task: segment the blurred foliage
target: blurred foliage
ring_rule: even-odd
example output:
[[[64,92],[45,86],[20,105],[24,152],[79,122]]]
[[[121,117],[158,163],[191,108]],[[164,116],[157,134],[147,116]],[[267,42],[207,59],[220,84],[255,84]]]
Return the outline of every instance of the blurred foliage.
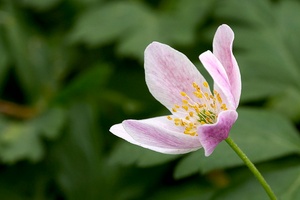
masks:
[[[300,55],[300,37],[300,0],[230,0],[224,1],[212,0],[146,0],[142,1],[74,0],[2,0],[0,4],[0,188],[0,199],[79,199],[114,199],[118,200],[133,199],[165,199],[182,200],[205,199],[268,199],[258,183],[234,153],[222,142],[211,157],[205,158],[202,150],[185,155],[164,155],[129,144],[108,132],[110,126],[129,118],[141,119],[168,113],[149,93],[144,80],[143,61],[143,51],[150,42],[157,41],[171,45],[188,56],[209,80],[198,59],[198,55],[211,47],[214,32],[220,24],[227,23],[233,28],[236,37],[234,51],[241,69],[243,88],[238,120],[231,132],[231,136],[257,165],[281,199],[300,199]]]

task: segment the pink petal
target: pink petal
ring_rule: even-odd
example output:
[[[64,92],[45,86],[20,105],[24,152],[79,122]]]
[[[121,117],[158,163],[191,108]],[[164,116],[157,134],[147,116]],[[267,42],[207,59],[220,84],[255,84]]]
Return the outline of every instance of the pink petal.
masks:
[[[234,110],[228,110],[223,112],[222,111],[219,115],[218,120],[215,124],[206,124],[199,127],[198,128],[199,141],[200,141],[203,147],[205,152],[205,156],[210,156],[218,144],[227,138],[230,130],[232,126],[236,120],[238,116],[237,112]]]
[[[235,104],[235,107],[237,107],[239,103],[241,92],[241,78],[239,68],[236,60],[232,52],[232,49],[234,37],[234,33],[228,25],[223,24],[218,28],[214,37],[213,44],[213,52],[214,54],[222,64],[227,74],[229,81],[231,85],[231,91],[233,95]]]
[[[115,125],[109,130],[114,134],[134,144],[159,152],[167,154],[179,154],[191,152],[201,148],[201,145],[197,137],[185,135],[181,129],[183,127],[178,127],[176,126],[164,116],[165,117],[159,117],[142,120],[126,120],[122,122],[122,124]]]
[[[122,124],[116,124],[112,126],[109,130],[110,132],[119,137],[133,144],[138,145],[138,144],[125,130]]]
[[[145,53],[145,68],[146,82],[151,93],[156,99],[171,111],[171,108],[176,104],[181,104],[182,97],[180,94],[182,91],[189,95],[192,99],[194,89],[191,84],[195,81],[198,85],[202,85],[205,80],[197,69],[190,61],[185,55],[167,45],[156,42],[153,42],[146,48]],[[203,88],[204,92],[210,93],[209,89]]]
[[[212,53],[211,51],[207,51],[203,53],[199,56],[199,57],[203,65],[209,73],[213,79],[214,80],[215,88],[218,92],[222,94],[223,101],[225,101],[225,102],[230,109],[236,109],[236,105],[233,96],[231,92],[231,86],[228,79],[226,72],[224,68],[217,58]]]

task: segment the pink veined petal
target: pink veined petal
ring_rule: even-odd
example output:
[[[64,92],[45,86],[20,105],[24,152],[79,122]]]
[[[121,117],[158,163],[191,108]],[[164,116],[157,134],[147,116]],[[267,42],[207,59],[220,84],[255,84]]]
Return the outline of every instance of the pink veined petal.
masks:
[[[155,98],[172,112],[172,107],[176,104],[181,104],[182,98],[180,92],[184,92],[192,98],[193,98],[194,87],[193,89],[192,84],[195,81],[198,85],[202,85],[205,80],[204,78],[190,60],[183,54],[167,45],[156,42],[153,42],[146,48],[145,53],[145,65],[144,63],[145,70],[146,82],[149,89],[151,93]],[[203,87],[202,91],[206,92],[209,94],[211,93],[209,89]]]
[[[176,154],[177,152],[172,149],[163,148],[155,147],[139,143],[132,138],[125,130],[122,124],[117,124],[115,125],[114,125],[110,128],[110,132],[119,137],[135,145],[141,146],[141,147],[145,148],[159,152],[167,154]]]
[[[230,85],[226,72],[223,67],[221,63],[219,61],[210,50],[203,53],[199,56],[199,57],[203,65],[209,73],[213,79],[214,80],[215,88],[218,92],[222,94],[223,102],[224,100],[228,107],[229,105],[229,109],[236,109],[236,105],[232,94]]]
[[[213,53],[218,59],[222,64],[227,74],[229,81],[231,85],[231,91],[233,95],[235,104],[236,108],[237,107],[239,103],[241,92],[241,77],[239,68],[236,60],[232,52],[232,49],[234,37],[234,33],[228,25],[223,24],[218,28],[214,37],[213,44]]]
[[[190,152],[201,148],[201,144],[197,137],[193,136],[185,135],[181,129],[175,125],[164,116],[163,117],[159,117],[141,120],[126,120],[119,124],[113,126],[110,130],[112,133],[134,144],[159,152],[167,154],[181,154]]]
[[[138,145],[138,144],[125,130],[122,124],[120,123],[121,124],[116,124],[112,126],[109,130],[110,132],[119,137],[133,144]]]
[[[206,124],[198,127],[198,137],[200,142],[203,147],[205,152],[205,156],[210,156],[218,144],[227,138],[230,130],[232,126],[235,122],[238,116],[237,112],[234,110],[226,110],[228,111],[224,111],[219,114],[218,121],[214,124]]]

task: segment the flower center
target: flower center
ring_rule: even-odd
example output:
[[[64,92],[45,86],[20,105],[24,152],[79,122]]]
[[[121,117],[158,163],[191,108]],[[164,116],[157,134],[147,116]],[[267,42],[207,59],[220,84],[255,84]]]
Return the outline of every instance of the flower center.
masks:
[[[219,113],[223,110],[227,110],[226,104],[224,104],[220,95],[217,91],[214,90],[214,95],[201,90],[201,89],[197,83],[193,82],[192,86],[194,89],[193,94],[193,98],[192,98],[182,91],[180,94],[182,97],[182,101],[181,105],[175,104],[172,110],[175,116],[179,117],[174,117],[168,116],[167,118],[173,121],[176,126],[180,126],[184,127],[184,133],[193,136],[197,136],[197,126],[205,124],[212,124],[216,123],[218,117],[218,113]],[[209,90],[209,86],[207,82],[203,82],[203,86]]]

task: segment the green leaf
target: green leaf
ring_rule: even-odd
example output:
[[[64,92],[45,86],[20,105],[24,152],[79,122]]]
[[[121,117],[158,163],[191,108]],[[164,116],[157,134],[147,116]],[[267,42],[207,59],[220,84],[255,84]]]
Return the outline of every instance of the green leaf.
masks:
[[[40,84],[36,84],[38,83],[36,74],[32,66],[29,61],[28,51],[28,47],[27,43],[28,39],[27,33],[23,28],[24,25],[21,19],[18,15],[18,11],[13,2],[9,1],[6,1],[5,6],[6,13],[3,24],[3,30],[6,34],[8,45],[13,62],[14,61],[16,73],[21,84],[21,86],[25,93],[27,98],[32,99],[36,95],[39,88]]]
[[[66,116],[65,111],[61,108],[56,107],[52,108],[47,111],[31,123],[41,132],[41,134],[44,136],[48,139],[56,139],[59,135],[60,131],[64,125],[65,124]]]
[[[38,161],[42,157],[44,153],[43,148],[39,140],[38,135],[39,134],[37,128],[31,124],[27,123],[20,123],[14,122],[8,123],[8,121],[6,127],[1,130],[0,141],[0,156],[3,161],[7,163],[12,163],[22,159],[28,159],[32,161]]]
[[[137,165],[141,167],[147,167],[162,164],[169,162],[181,156],[182,155],[169,155],[156,152],[150,150],[146,150],[142,155],[137,161]]]
[[[76,103],[71,106],[68,113],[69,125],[62,139],[57,144],[53,151],[53,162],[56,162],[57,175],[56,179],[62,190],[68,199],[92,199],[98,196],[101,197],[101,193],[107,193],[100,187],[107,188],[101,181],[101,176],[103,164],[101,157],[101,146],[99,146],[99,142],[101,141],[96,133],[95,134],[94,114],[90,107],[84,103]]]
[[[171,45],[175,43],[183,45],[191,44],[195,38],[195,28],[205,22],[206,16],[213,1],[205,0],[200,1],[194,0],[178,0],[180,1],[171,2],[170,9],[163,12],[155,11],[145,10],[143,17],[142,23],[139,24],[131,34],[124,35],[117,48],[118,53],[123,55],[134,56],[142,60],[144,50],[148,44],[149,44],[153,41],[157,41],[165,43]],[[173,33],[171,34],[165,34],[167,33]]]
[[[98,96],[100,91],[109,78],[112,72],[111,66],[100,63],[102,64],[97,64],[86,70],[81,74],[78,76],[68,85],[59,93],[55,100],[61,102],[78,100],[84,98],[88,96]]]
[[[24,0],[22,1],[21,1],[24,5],[32,7],[39,10],[44,10],[49,9],[54,6],[58,4],[61,0],[38,0],[40,1],[32,0]]]
[[[57,137],[63,125],[64,121],[64,112],[60,109],[54,108],[34,119],[24,122],[10,122],[2,119],[0,127],[1,131],[0,138],[0,156],[3,161],[7,163],[13,163],[20,160],[27,159],[35,162],[39,160],[43,157],[44,153],[44,148],[41,139],[42,136],[46,136],[47,139],[53,139]]]
[[[282,95],[282,91],[286,90],[287,85],[282,83],[283,82],[279,82],[272,80],[267,80],[262,78],[260,79],[247,79],[243,80],[242,85],[242,89],[241,102],[249,102],[257,100],[260,100],[272,97],[279,95]]]
[[[131,165],[135,163],[142,154],[143,149],[135,145],[123,141],[118,143],[117,143],[114,148],[109,157],[109,163],[112,165],[122,165],[126,166],[127,165]]]
[[[70,35],[70,40],[74,42],[82,41],[86,43],[91,46],[100,45],[106,44],[114,40],[118,39],[125,34],[128,34],[140,24],[142,23],[144,14],[147,11],[143,5],[135,2],[114,2],[112,3],[108,3],[104,6],[100,6],[89,10],[81,15],[78,20]]]
[[[177,179],[183,178],[200,172],[200,168],[199,163],[197,163],[200,157],[204,156],[203,150],[199,150],[195,152],[193,152],[182,158],[175,168],[174,177]]]
[[[5,48],[3,39],[0,36],[0,90],[4,89],[3,88],[3,84],[6,79],[8,70],[9,68],[9,64],[10,60],[9,55],[6,48]]]
[[[119,142],[114,148],[109,158],[109,163],[112,165],[125,165],[123,166],[129,165],[136,164],[141,167],[149,167],[166,163],[179,157],[181,155],[169,155],[163,154],[146,149],[142,148],[142,147],[131,144],[127,142]]]
[[[176,42],[185,45],[192,42],[194,38],[194,31],[197,25],[203,23],[206,15],[207,15],[209,6],[211,6],[212,2],[207,0],[201,2],[194,0],[190,0],[186,1],[177,1],[172,3],[172,7],[175,7],[171,11],[167,10],[162,13],[161,12],[152,10],[143,4],[134,2],[117,2],[109,3],[104,6],[92,9],[88,11],[81,16],[70,34],[70,40],[74,42],[83,42],[91,46],[106,44],[117,40],[119,43],[117,50],[119,54],[130,56],[134,56],[142,59],[145,47],[152,41],[158,41],[170,44]],[[171,34],[164,34],[166,33],[173,33]]]
[[[288,50],[289,55],[290,53],[290,58],[295,61],[298,65],[296,66],[299,66],[300,60],[298,52],[300,48],[297,44],[300,40],[297,36],[300,32],[300,27],[299,22],[298,24],[300,18],[298,14],[298,10],[300,9],[300,5],[299,2],[295,1],[281,1],[277,7],[276,8],[276,13],[275,17],[276,17],[278,23],[277,24],[276,30],[278,31],[279,30],[282,36],[284,44],[283,44]],[[288,28],[293,26],[293,29]]]
[[[227,19],[234,19],[247,25],[258,26],[264,26],[269,25],[273,23],[274,16],[273,15],[272,5],[269,1],[251,0],[253,1],[241,0],[229,0],[225,2],[218,2],[218,3],[216,7],[216,16],[224,20],[224,18]]]
[[[270,100],[270,102],[268,105],[269,108],[273,110],[275,110],[292,120],[296,121],[300,119],[300,103],[299,105],[300,99],[300,91],[295,89],[296,88],[289,87],[284,90],[277,96],[276,96]]]
[[[182,185],[178,185],[171,187],[167,187],[161,188],[153,194],[150,196],[149,200],[164,200],[168,199],[177,200],[200,200],[198,199],[204,200],[208,200],[213,199],[214,193],[214,192],[211,188],[207,188],[202,186],[198,183],[199,184],[187,182]]]
[[[8,51],[10,54],[12,65],[17,76],[18,83],[20,86],[25,96],[25,101],[27,100],[31,103],[36,103],[37,99],[41,103],[51,97],[53,92],[56,88],[57,75],[57,71],[61,70],[62,66],[57,66],[58,58],[53,56],[56,54],[59,48],[50,51],[49,44],[53,41],[49,42],[35,33],[30,32],[28,26],[27,21],[22,18],[22,10],[11,1],[6,1],[5,6],[5,12],[3,26],[3,31],[5,34],[5,41],[7,41]],[[63,60],[67,60],[64,56]]]
[[[300,138],[297,132],[287,119],[275,113],[261,110],[247,109],[238,109],[239,117],[236,123],[233,127],[230,133],[230,136],[236,143],[246,154],[252,162],[260,162],[284,156],[293,153],[300,153]],[[176,167],[174,176],[177,178],[185,177],[198,171],[205,172],[213,170],[243,165],[243,163],[230,147],[225,142],[221,142],[210,157],[206,157],[203,155],[203,151],[201,150],[197,152],[191,153],[180,162]]]
[[[300,166],[287,167],[275,170],[261,170],[266,180],[270,185],[276,195],[277,195],[278,199],[287,200],[292,200],[300,198],[300,189],[299,191],[300,183]],[[242,196],[246,200],[254,199],[259,200],[263,200],[268,199],[267,195],[260,184],[252,175],[249,179],[244,182],[239,182],[236,186],[226,190],[226,192],[220,194],[216,199],[229,200],[241,199]]]

